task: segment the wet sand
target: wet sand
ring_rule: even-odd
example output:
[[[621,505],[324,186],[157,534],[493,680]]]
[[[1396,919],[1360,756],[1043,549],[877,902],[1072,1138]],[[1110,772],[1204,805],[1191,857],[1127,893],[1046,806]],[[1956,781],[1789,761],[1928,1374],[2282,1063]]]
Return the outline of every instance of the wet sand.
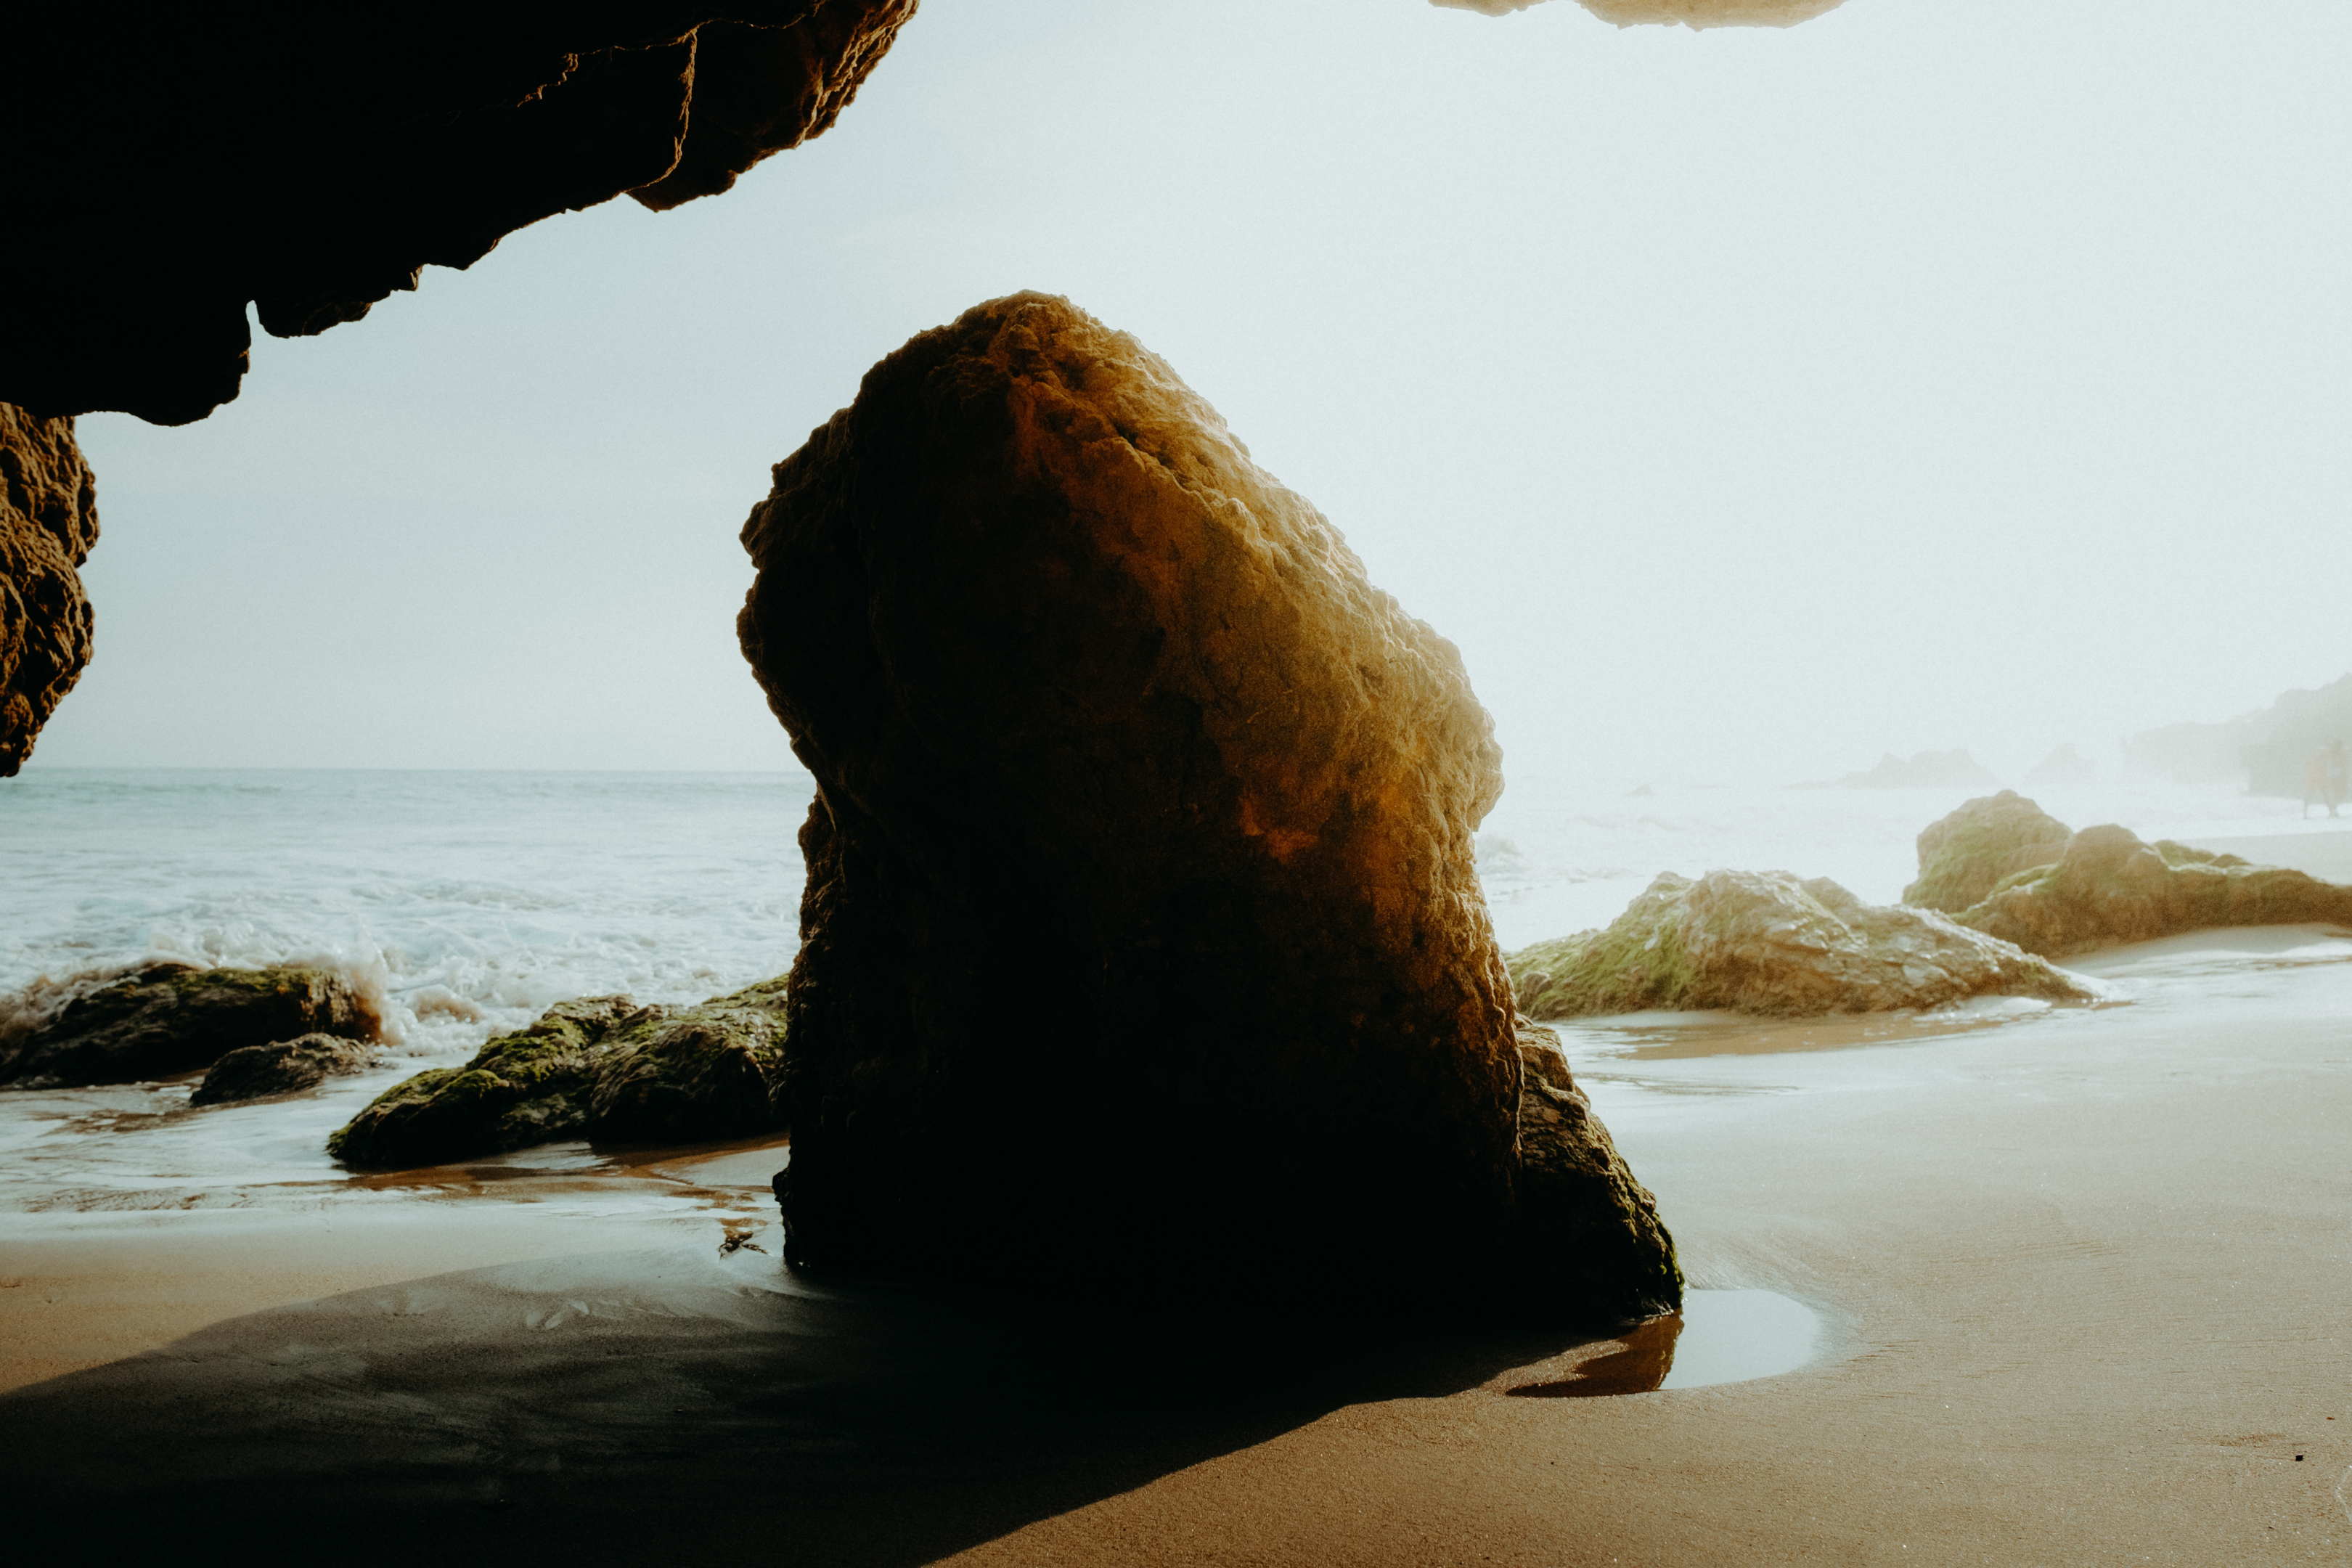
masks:
[[[1181,1321],[1063,1322],[1045,1301],[946,1312],[917,1300],[796,1289],[759,1245],[773,1246],[759,1150],[612,1164],[578,1149],[516,1157],[404,1188],[316,1181],[260,1187],[121,1184],[110,1207],[30,1207],[23,1175],[0,1219],[0,1468],[26,1500],[18,1530],[226,1540],[384,1561],[448,1545],[604,1560],[739,1550],[802,1563],[1141,1564],[2323,1563],[2352,1562],[2352,1521],[2336,1495],[2352,1457],[2352,940],[2302,927],[2154,943],[2087,962],[2130,1005],[2034,1011],[1958,1029],[1930,1018],[1871,1035],[1692,1022],[1730,1048],[1661,1054],[1658,1023],[1575,1029],[1570,1056],[1637,1172],[1657,1191],[1696,1287],[1772,1290],[1811,1305],[1830,1327],[1820,1360],[1777,1378],[1592,1399],[1510,1395],[1637,1346],[1559,1332],[1310,1333],[1273,1342],[1220,1340]]]

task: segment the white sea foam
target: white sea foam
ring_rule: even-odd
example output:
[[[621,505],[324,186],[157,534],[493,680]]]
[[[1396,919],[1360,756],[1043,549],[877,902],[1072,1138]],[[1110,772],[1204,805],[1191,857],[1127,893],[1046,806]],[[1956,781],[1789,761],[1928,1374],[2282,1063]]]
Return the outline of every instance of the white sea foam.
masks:
[[[315,962],[343,968],[373,994],[410,1056],[459,1055],[568,996],[625,992],[644,1001],[690,1002],[783,972],[795,951],[802,866],[795,838],[814,791],[806,775],[34,770],[0,790],[0,1033],[140,963],[166,958],[209,965]],[[1694,875],[1719,867],[1829,875],[1872,901],[1893,901],[1914,874],[1916,832],[1976,791],[1779,788],[1654,781],[1517,778],[1478,837],[1483,879],[1506,947],[1606,923],[1661,870]],[[2297,803],[2244,795],[2226,787],[2131,784],[2042,792],[2042,805],[2074,826],[2116,820],[2149,837],[2242,837],[2303,826]]]
[[[34,770],[0,786],[0,1027],[37,1017],[136,963],[169,959],[207,965],[317,963],[342,969],[379,999],[392,1032],[416,1057],[459,1055],[564,997],[625,991],[646,1001],[690,1002],[782,972],[796,948],[801,866],[795,837],[814,791],[805,774],[753,775]]]

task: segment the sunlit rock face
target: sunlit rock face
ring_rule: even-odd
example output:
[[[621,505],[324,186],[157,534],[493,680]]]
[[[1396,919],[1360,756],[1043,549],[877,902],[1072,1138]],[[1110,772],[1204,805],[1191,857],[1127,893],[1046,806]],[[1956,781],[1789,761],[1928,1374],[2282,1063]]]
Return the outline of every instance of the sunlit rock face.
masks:
[[[783,464],[743,533],[760,573],[740,623],[744,649],[821,792],[806,825],[803,948],[789,981],[783,1097],[793,1155],[778,1187],[799,1266],[979,1280],[1048,1277],[1083,1289],[1316,1300],[1369,1310],[1440,1296],[1483,1302],[1528,1288],[1522,1248],[1573,1246],[1577,1204],[1599,1204],[1640,1259],[1583,1281],[1560,1269],[1537,1292],[1547,1310],[1633,1318],[1671,1306],[1679,1285],[1664,1230],[1607,1180],[1553,1184],[1524,1213],[1518,1200],[1522,1066],[1510,995],[1474,871],[1472,832],[1500,793],[1499,752],[1454,647],[1375,587],[1330,522],[1272,478],[1163,361],[1059,299],[1027,293],[992,302],[913,341],[868,372],[858,397]],[[1615,1157],[1590,1118],[1545,1123],[1606,1171]]]
[[[1922,831],[1916,841],[1920,875],[1903,893],[1904,903],[1956,914],[1982,900],[2000,881],[2017,872],[2054,863],[2064,852],[2073,829],[2042,811],[2035,802],[2005,789],[1994,795],[1970,799]]]
[[[2018,872],[1958,917],[1961,922],[2033,952],[2054,957],[2203,930],[2276,924],[2352,923],[2352,888],[2322,881],[2294,869],[2259,866],[2166,840],[2147,844],[2119,825],[2103,825],[2076,832],[2055,862]]]
[[[516,228],[627,192],[656,209],[724,189],[752,163],[827,129],[914,10],[915,0],[611,0],[558,6],[426,0],[393,13],[326,7],[300,14],[169,6],[129,19],[102,6],[25,7],[0,30],[0,140],[59,202],[12,235],[0,280],[10,348],[0,363],[0,396],[47,416],[119,408],[166,425],[196,419],[235,395],[246,364],[247,302],[273,335],[306,335],[355,319],[431,264],[465,268]]]
[[[0,403],[0,777],[18,773],[44,723],[91,657],[93,619],[78,572],[96,540],[99,529],[93,477],[76,443],[72,418],[38,419],[14,406]]]
[[[1591,14],[1622,27],[1641,25],[1681,25],[1695,28],[1719,26],[1789,26],[1834,9],[1843,0],[1578,0]],[[1475,11],[1491,16],[1504,16],[1541,4],[1543,0],[1431,0],[1441,7]]]
[[[2014,995],[2063,1003],[2093,1002],[2095,993],[2039,957],[1927,910],[1870,905],[1826,877],[1801,880],[1789,873],[1716,870],[1696,880],[1664,873],[1609,927],[1530,946],[1508,955],[1508,968],[1522,1008],[1537,1018],[1568,1018],[1647,1011],[1721,1009],[1792,1016],[1934,1007],[1980,996]]]

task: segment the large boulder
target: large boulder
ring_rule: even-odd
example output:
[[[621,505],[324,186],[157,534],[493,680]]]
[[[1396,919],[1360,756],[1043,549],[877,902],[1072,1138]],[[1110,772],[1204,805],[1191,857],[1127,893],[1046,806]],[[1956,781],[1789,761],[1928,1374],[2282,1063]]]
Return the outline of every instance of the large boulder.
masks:
[[[0,1038],[0,1088],[29,1089],[154,1079],[208,1067],[231,1051],[316,1032],[363,1042],[379,1038],[383,1022],[373,999],[339,971],[301,967],[262,969],[208,968],[163,962],[74,997],[44,1018],[17,1026],[12,1038]]]
[[[773,1089],[783,1033],[782,981],[769,981],[689,1008],[640,1007],[625,995],[583,998],[558,1004],[524,1029],[492,1039],[464,1067],[428,1070],[390,1088],[329,1139],[329,1152],[356,1169],[404,1169],[475,1158],[560,1139],[587,1137],[619,1142],[689,1142],[751,1135],[778,1125]]]
[[[856,398],[782,464],[743,533],[760,572],[740,623],[745,652],[820,791],[801,837],[808,864],[783,1089],[793,1152],[779,1185],[793,1260],[801,1267],[982,1280],[1048,1277],[1090,1290],[1222,1292],[1374,1306],[1439,1295],[1488,1301],[1520,1287],[1522,1232],[1570,1233],[1543,1205],[1523,1205],[1522,1068],[1509,993],[1475,876],[1471,836],[1500,792],[1499,752],[1454,647],[1375,587],[1331,523],[1271,477],[1167,363],[1060,299],[1027,293],[991,302],[914,340],[870,370]],[[1627,1293],[1557,1286],[1551,1310],[1621,1311]],[[1631,1226],[1624,1189],[1588,1190],[1608,1225]],[[1650,1226],[1641,1277],[1667,1278],[1668,1242]]]
[[[1664,873],[1609,927],[1521,949],[1507,959],[1521,1009],[1535,1018],[1567,1018],[1657,1010],[1728,1009],[1761,1015],[1804,1016],[1933,1007],[1983,995],[2017,995],[2073,1004],[2095,1000],[2095,992],[2046,962],[1927,910],[1867,905],[1830,879],[1801,880],[1790,873],[1716,870],[1696,880]]]
[[[99,535],[93,477],[78,447],[71,417],[39,419],[13,405],[0,402],[0,777],[16,774],[44,722],[76,680],[90,657],[93,617],[78,573]]]
[[[374,1064],[375,1053],[363,1043],[314,1032],[291,1040],[244,1047],[227,1053],[215,1062],[191,1098],[191,1105],[205,1106],[231,1103],[297,1092],[314,1087],[329,1077],[357,1073]]]
[[[1903,892],[1903,903],[1956,914],[1982,900],[2000,881],[2020,871],[2054,863],[2063,852],[2073,829],[2041,810],[2036,803],[2005,788],[1994,795],[1973,798],[1920,832],[1916,843],[1920,876]]]
[[[2105,825],[2076,832],[2056,862],[2011,875],[1957,918],[1960,922],[2032,952],[2056,957],[2200,930],[2258,925],[2352,921],[2352,889],[2292,869],[2249,865],[2239,858],[2194,849],[2165,839],[2148,845],[2120,826]]]

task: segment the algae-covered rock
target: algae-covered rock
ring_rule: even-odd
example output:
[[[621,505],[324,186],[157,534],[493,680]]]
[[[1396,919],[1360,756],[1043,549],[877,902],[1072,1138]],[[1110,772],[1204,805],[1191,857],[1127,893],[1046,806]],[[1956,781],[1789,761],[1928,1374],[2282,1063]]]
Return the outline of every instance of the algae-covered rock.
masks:
[[[383,1022],[373,1001],[341,973],[319,968],[207,969],[183,963],[159,963],[72,999],[58,1011],[0,1044],[0,1088],[22,1089],[122,1082],[166,1077],[210,1066],[229,1051],[316,1032],[364,1042],[379,1038]]]
[[[1973,798],[1922,831],[1916,839],[1920,875],[1903,893],[1903,903],[1955,914],[1980,901],[2002,879],[2022,870],[2056,862],[2073,834],[2066,825],[2042,812],[2036,803],[2005,788],[1994,795]]]
[[[2166,840],[2148,845],[2120,826],[2105,825],[2079,831],[2054,864],[2018,872],[1958,917],[1960,922],[2032,952],[2053,957],[2206,929],[2326,921],[2352,923],[2352,888],[2324,882],[2295,870],[2249,865],[2238,857],[2215,855]]]
[[[2059,1002],[2089,1002],[2095,993],[2041,959],[1926,910],[1867,905],[1829,879],[1799,879],[1790,873],[1717,870],[1696,880],[1663,874],[1609,928],[1530,946],[1507,958],[1521,1009],[1536,1018],[1590,1016],[1656,1009],[1730,1009],[1764,1015],[1800,1016],[1931,1007],[1981,995],[2021,995]]]
[[[1557,1034],[1521,1018],[1517,1021],[1517,1045],[1523,1069],[1518,1117],[1517,1199],[1520,1265],[1528,1294],[1536,1300],[1583,1300],[1595,1317],[1630,1322],[1672,1311],[1680,1304],[1683,1280],[1671,1236],[1659,1217],[1654,1195],[1635,1179],[1571,1076]]]
[[[622,1031],[611,1054],[599,1064],[589,1100],[590,1135],[620,1142],[689,1142],[747,1136],[779,1125],[772,1092],[785,1035],[783,982],[780,977]]]
[[[525,1029],[492,1039],[464,1067],[423,1072],[387,1090],[329,1139],[329,1152],[354,1168],[398,1169],[474,1158],[564,1138],[593,1137],[623,1142],[704,1141],[746,1135],[778,1126],[772,1087],[784,1036],[782,980],[772,980],[684,1009],[636,1005],[627,995],[583,998],[559,1004]]]
[[[201,1106],[235,1102],[294,1092],[316,1086],[329,1077],[360,1072],[374,1062],[374,1052],[365,1044],[321,1033],[312,1033],[289,1040],[240,1047],[226,1054],[215,1062],[191,1099],[191,1105]]]

